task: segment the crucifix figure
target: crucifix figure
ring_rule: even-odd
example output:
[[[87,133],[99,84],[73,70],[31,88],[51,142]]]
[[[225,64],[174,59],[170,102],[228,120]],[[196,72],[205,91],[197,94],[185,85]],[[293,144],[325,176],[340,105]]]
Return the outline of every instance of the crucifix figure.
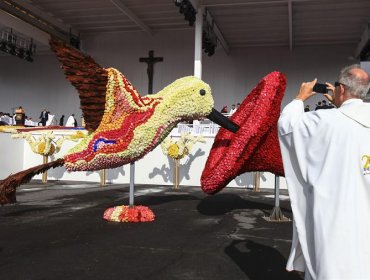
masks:
[[[140,63],[141,62],[145,62],[148,64],[147,71],[149,81],[148,84],[148,94],[152,94],[153,92],[153,80],[154,68],[154,64],[157,62],[161,62],[163,61],[163,57],[154,57],[154,52],[155,51],[151,50],[149,52],[149,57],[145,57],[139,58]]]

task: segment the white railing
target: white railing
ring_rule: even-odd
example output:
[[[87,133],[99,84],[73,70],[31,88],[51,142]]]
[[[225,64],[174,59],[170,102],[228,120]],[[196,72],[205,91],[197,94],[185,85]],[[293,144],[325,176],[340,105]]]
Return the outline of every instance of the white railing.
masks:
[[[198,135],[215,137],[217,133],[220,128],[220,126],[214,123],[204,124],[190,124],[180,123],[171,131],[171,136],[180,136],[185,133],[190,133],[194,135]]]

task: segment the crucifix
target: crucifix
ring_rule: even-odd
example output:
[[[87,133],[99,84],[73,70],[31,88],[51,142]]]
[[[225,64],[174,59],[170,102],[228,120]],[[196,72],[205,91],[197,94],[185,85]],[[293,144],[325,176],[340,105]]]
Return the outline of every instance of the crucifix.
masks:
[[[148,94],[152,94],[153,92],[153,80],[154,68],[154,64],[157,62],[161,62],[163,61],[163,57],[154,57],[154,52],[155,51],[151,50],[149,52],[149,57],[145,57],[139,58],[139,62],[144,62],[148,64],[147,71],[149,81],[148,84]]]

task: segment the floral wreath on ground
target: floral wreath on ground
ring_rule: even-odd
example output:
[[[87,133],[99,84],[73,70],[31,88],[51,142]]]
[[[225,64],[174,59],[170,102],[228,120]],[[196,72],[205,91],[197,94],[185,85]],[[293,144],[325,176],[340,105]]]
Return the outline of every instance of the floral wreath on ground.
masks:
[[[142,222],[149,222],[154,221],[155,217],[153,211],[149,208],[145,206],[140,205],[134,206],[130,206],[120,205],[122,206],[117,206],[109,208],[105,211],[103,215],[103,219],[114,222],[135,222],[133,223]]]

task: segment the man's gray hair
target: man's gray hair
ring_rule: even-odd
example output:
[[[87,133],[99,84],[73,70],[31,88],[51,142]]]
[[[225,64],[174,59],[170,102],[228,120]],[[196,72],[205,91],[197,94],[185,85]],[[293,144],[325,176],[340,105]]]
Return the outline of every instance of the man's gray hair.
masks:
[[[342,69],[339,76],[339,82],[343,84],[346,88],[346,91],[348,95],[359,98],[364,99],[369,91],[370,87],[370,81],[369,76],[368,74],[366,79],[362,78],[360,78],[357,76],[353,74],[351,70],[358,68],[361,69],[361,66],[358,64],[353,64]]]

